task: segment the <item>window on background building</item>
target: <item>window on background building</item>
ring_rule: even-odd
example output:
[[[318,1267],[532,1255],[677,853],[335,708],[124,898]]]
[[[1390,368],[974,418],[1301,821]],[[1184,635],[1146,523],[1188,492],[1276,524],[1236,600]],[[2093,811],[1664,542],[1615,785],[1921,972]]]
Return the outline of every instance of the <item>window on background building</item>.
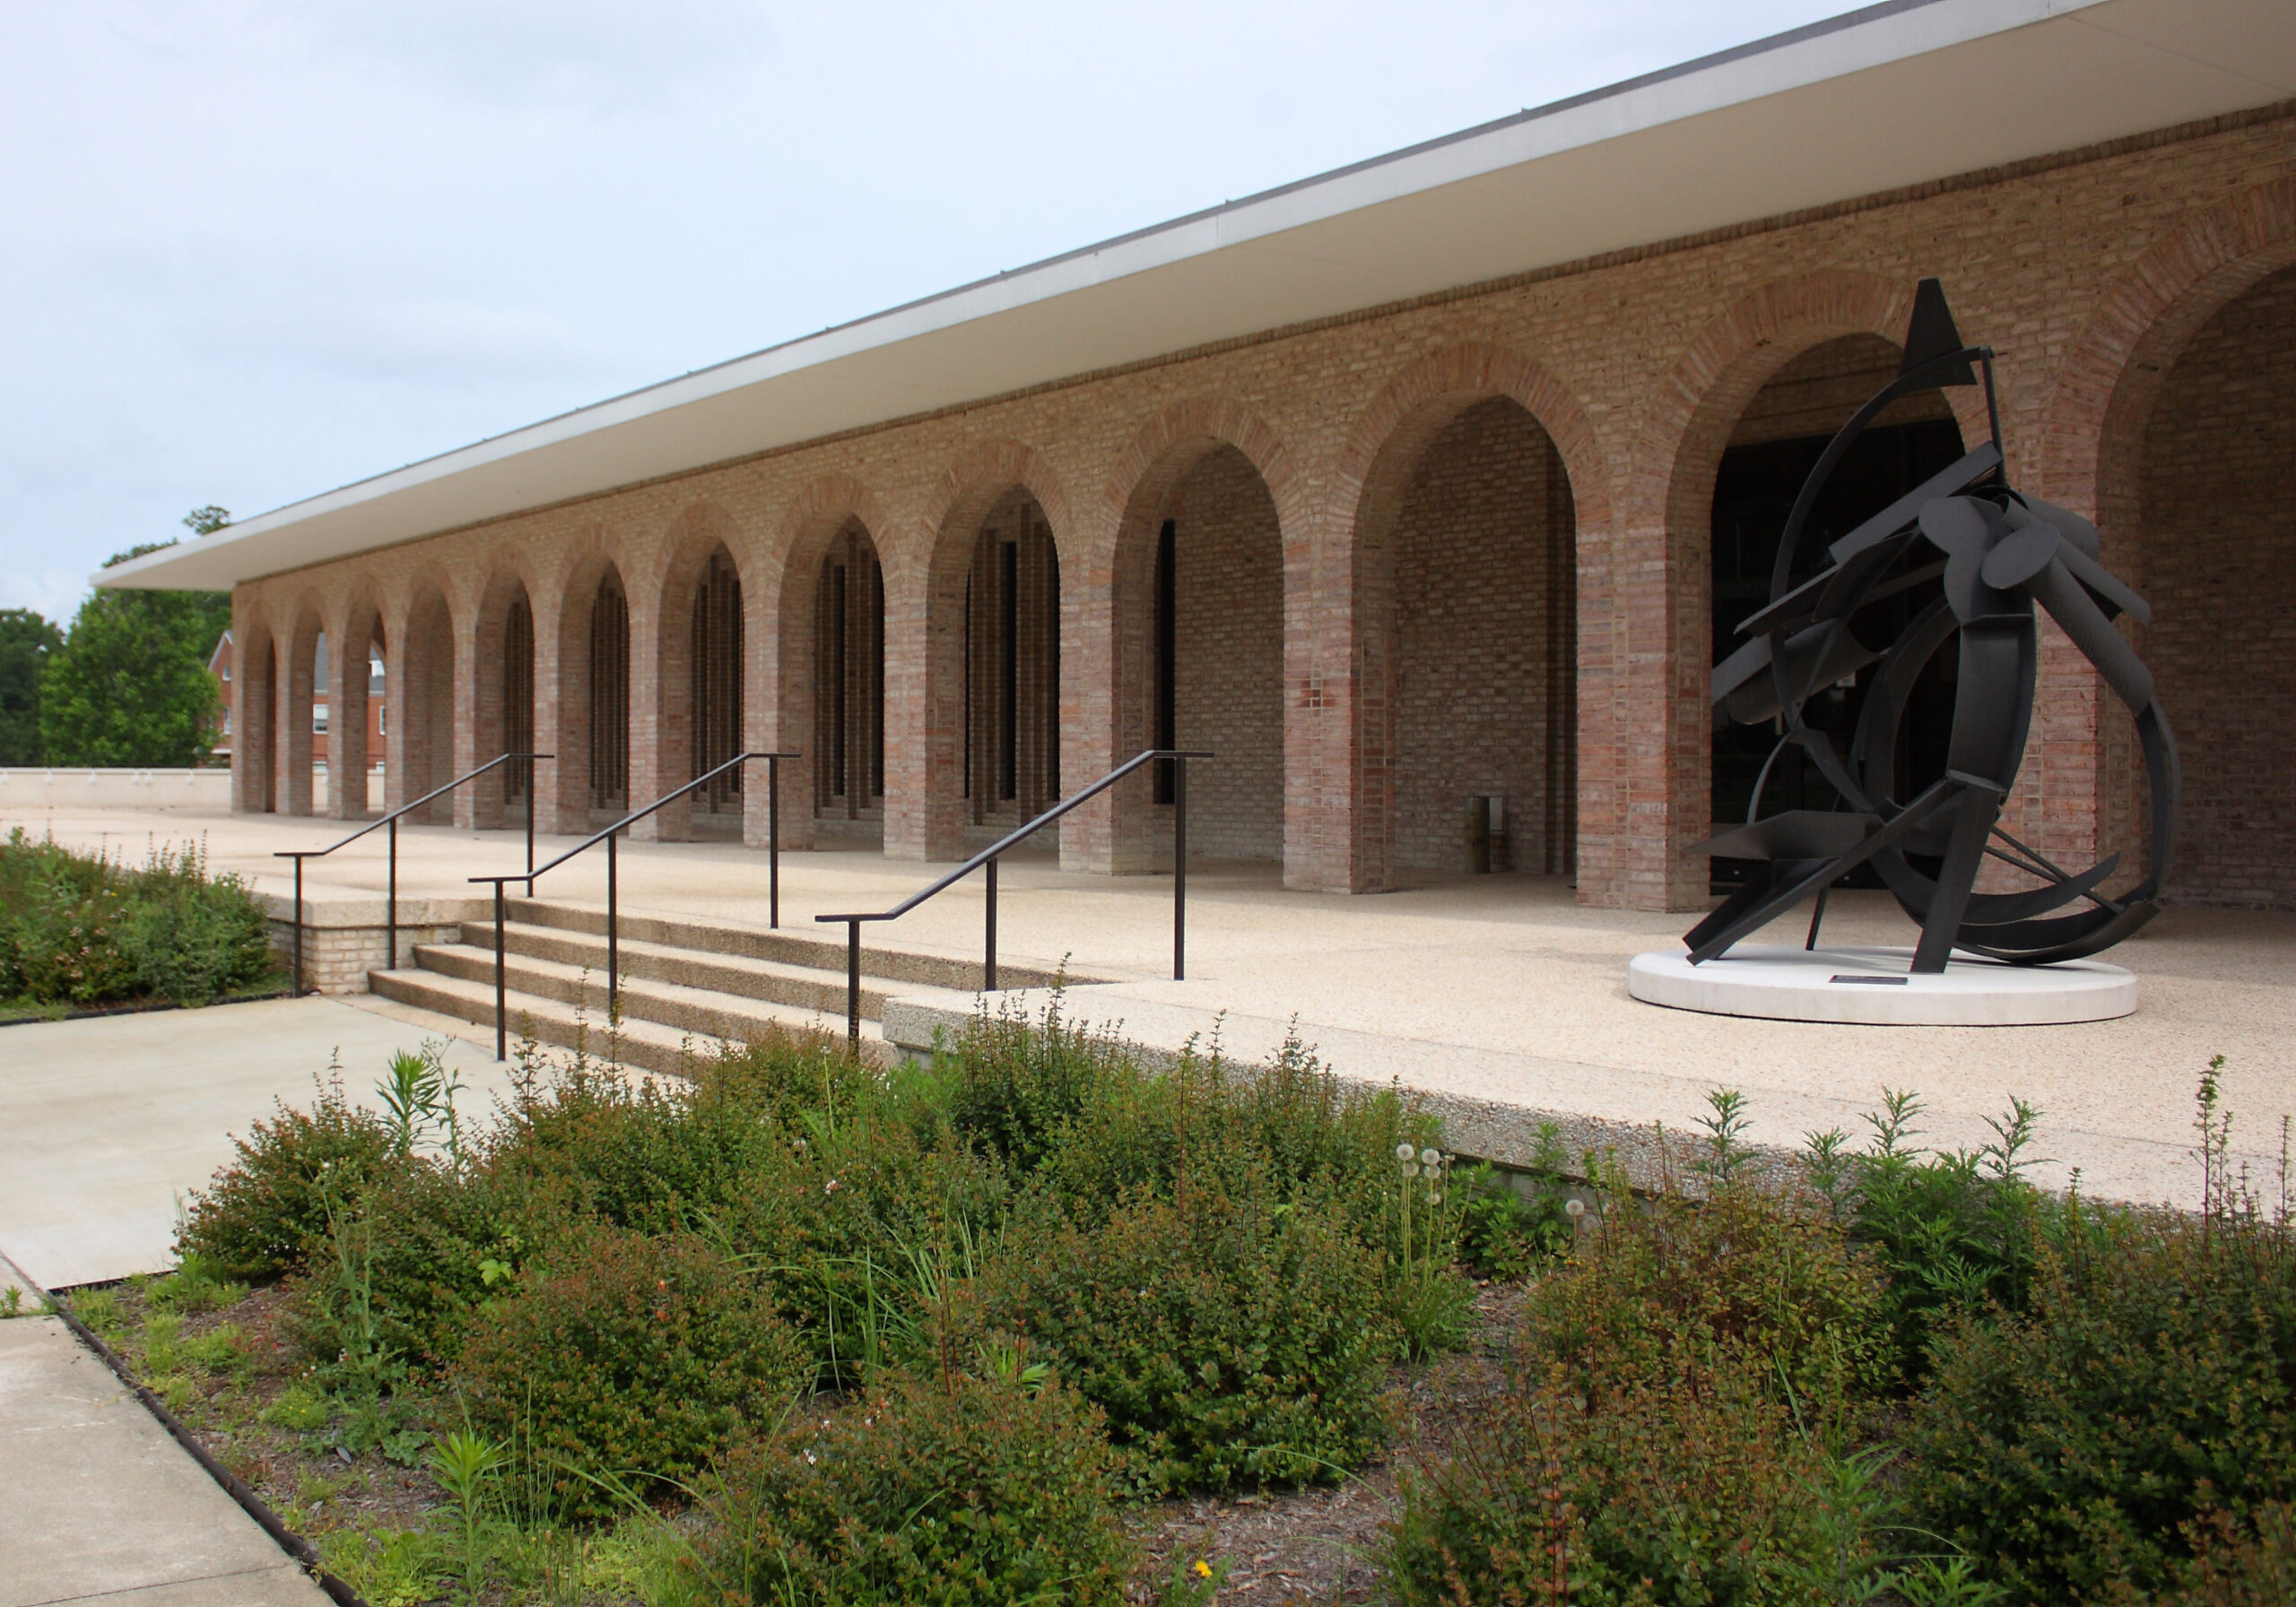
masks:
[[[369,691],[370,696],[381,694],[385,689],[385,668],[383,661],[378,653],[370,653],[370,682]]]
[[[313,705],[313,732],[317,734],[325,734],[328,728],[328,705],[323,702],[317,702]]]

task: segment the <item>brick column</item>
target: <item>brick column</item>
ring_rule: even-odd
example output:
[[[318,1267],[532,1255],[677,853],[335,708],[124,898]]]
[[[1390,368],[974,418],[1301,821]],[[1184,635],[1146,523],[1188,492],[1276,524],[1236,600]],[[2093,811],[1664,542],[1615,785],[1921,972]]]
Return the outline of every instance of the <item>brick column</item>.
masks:
[[[274,649],[279,687],[277,751],[282,768],[278,786],[278,812],[307,817],[313,812],[312,770],[314,760],[312,738],[313,665],[308,635],[300,621],[292,631],[285,654]]]
[[[368,658],[365,640],[353,643],[355,609],[348,604],[338,607],[329,618],[326,630],[330,656],[330,717],[327,816],[340,820],[356,820],[366,813],[368,770]]]
[[[690,779],[690,699],[683,698],[691,632],[664,630],[662,600],[657,588],[652,595],[630,597],[630,808],[643,808],[681,780]],[[629,835],[636,841],[683,841],[690,836],[690,806],[682,798],[633,825]]]
[[[922,554],[898,564],[885,554],[885,725],[886,765],[883,841],[887,857],[910,860],[961,858],[962,820],[958,745],[963,738],[961,578],[957,583],[955,608],[929,606],[929,565]]]

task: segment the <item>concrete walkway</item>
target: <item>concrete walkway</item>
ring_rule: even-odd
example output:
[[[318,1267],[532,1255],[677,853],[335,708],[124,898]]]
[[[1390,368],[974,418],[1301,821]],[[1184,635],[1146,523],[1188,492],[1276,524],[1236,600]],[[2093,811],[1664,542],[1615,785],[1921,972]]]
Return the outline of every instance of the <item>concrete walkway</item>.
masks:
[[[0,1324],[0,1607],[47,1607],[59,1603],[116,1603],[124,1607],[324,1607],[328,1599],[182,1448],[57,1317],[24,1317]],[[22,1273],[0,1258],[0,1284],[22,1284]]]
[[[274,1098],[307,1107],[314,1099],[314,1080],[338,1058],[350,1097],[374,1108],[373,1088],[395,1050],[417,1048],[444,1024],[411,1024],[332,998],[312,997],[0,1028],[0,1251],[47,1289],[64,1289],[170,1267],[177,1206],[231,1158],[230,1138],[273,1112]],[[467,1116],[482,1116],[509,1081],[488,1050],[456,1038],[445,1055],[468,1090],[457,1103]]]
[[[2195,1084],[2212,1054],[2224,1054],[2236,1157],[2270,1177],[2281,1118],[2296,1108],[2296,916],[2176,908],[2107,957],[2139,975],[2140,1010],[2125,1020],[2066,1028],[1909,1029],[1754,1021],[1660,1009],[1628,997],[1625,962],[1642,949],[1676,949],[1690,916],[1584,909],[1559,878],[1431,876],[1406,890],[1371,898],[1285,891],[1272,864],[1198,864],[1191,871],[1187,982],[1170,982],[1171,900],[1169,877],[1112,879],[1065,873],[1043,856],[1008,861],[1001,881],[1000,950],[1011,962],[1072,967],[1114,981],[1072,995],[1071,1008],[1163,1047],[1220,1026],[1231,1050],[1249,1058],[1280,1039],[1290,1021],[1344,1073],[1516,1111],[1580,1116],[1596,1124],[1691,1123],[1718,1084],[1748,1093],[1755,1138],[1791,1146],[1813,1127],[1857,1131],[1886,1087],[1917,1090],[1927,1106],[1929,1142],[1974,1145],[2013,1094],[2041,1108],[2041,1176],[2115,1198],[2194,1200],[2199,1192],[2190,1126]],[[342,822],[185,812],[81,811],[24,819],[62,840],[140,854],[149,840],[206,840],[213,863],[283,889],[275,849],[322,845],[343,834]],[[730,843],[630,844],[621,853],[623,908],[762,924],[765,856]],[[926,883],[939,869],[850,848],[784,856],[784,925],[812,931],[816,911],[883,908]],[[522,836],[432,827],[402,837],[401,889],[413,897],[465,897],[467,876],[523,863]],[[978,960],[984,907],[977,878],[891,925],[867,929],[866,942]],[[1834,942],[1909,943],[1913,928],[1880,893],[1837,896],[1825,931]],[[309,897],[373,899],[385,874],[378,835],[310,868]],[[570,901],[602,899],[604,864],[591,855],[544,880],[537,894]],[[1807,911],[1797,911],[1765,938],[1799,944]]]

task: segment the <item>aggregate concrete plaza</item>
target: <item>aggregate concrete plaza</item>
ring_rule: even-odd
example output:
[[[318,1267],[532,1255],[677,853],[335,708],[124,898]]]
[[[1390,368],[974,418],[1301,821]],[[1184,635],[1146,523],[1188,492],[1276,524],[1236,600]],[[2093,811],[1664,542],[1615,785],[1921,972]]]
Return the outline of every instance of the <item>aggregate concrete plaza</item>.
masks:
[[[1924,1141],[1940,1148],[1979,1144],[2013,1095],[2041,1109],[2039,1178],[2106,1197],[2189,1202],[2198,1194],[2190,1126],[2196,1080],[2220,1053],[2235,1151],[2263,1179],[2275,1164],[2280,1120],[2296,1110],[2296,916],[2176,908],[2109,957],[2138,976],[2139,1008],[2121,1020],[2040,1028],[1891,1028],[1756,1021],[1663,1009],[1627,996],[1626,965],[1638,951],[1676,949],[1691,916],[1584,909],[1561,878],[1453,875],[1378,897],[1285,891],[1270,865],[1198,861],[1189,872],[1187,980],[1170,980],[1171,879],[1065,874],[1046,858],[1011,858],[1002,876],[1001,960],[1106,979],[1067,994],[1066,1012],[1156,1049],[1215,1038],[1233,1059],[1259,1060],[1294,1030],[1344,1078],[1403,1084],[1442,1109],[1463,1151],[1504,1154],[1535,1119],[1558,1120],[1574,1142],[1622,1142],[1648,1123],[1687,1128],[1717,1086],[1746,1093],[1755,1140],[1788,1147],[1829,1126],[1857,1134],[1885,1088],[1913,1090],[1925,1102]],[[306,1096],[329,1029],[271,1029],[290,1007],[248,1005],[204,1013],[0,1030],[0,1094],[55,1075],[66,1042],[126,1044],[135,1033],[223,1032],[244,1044],[238,1112],[213,1106],[214,1134],[193,1134],[160,1106],[115,1099],[119,1125],[158,1120],[191,1164],[171,1186],[197,1184],[222,1136],[267,1108],[271,1093]],[[4,820],[71,845],[141,856],[152,842],[204,841],[213,869],[246,874],[262,894],[287,892],[280,849],[321,847],[344,834],[340,821],[221,813],[84,810]],[[622,910],[764,924],[766,856],[730,842],[622,845]],[[784,854],[783,927],[813,932],[815,913],[888,907],[946,868],[889,861],[870,851]],[[422,827],[402,833],[402,899],[469,899],[469,877],[524,864],[519,833]],[[984,897],[976,876],[894,924],[865,928],[868,943],[978,962]],[[305,893],[315,919],[337,900],[375,900],[387,874],[379,834],[309,866]],[[1838,894],[1826,919],[1828,942],[1909,943],[1913,928],[1879,893]],[[373,1081],[384,1039],[489,1033],[393,1007],[396,1020],[315,999],[291,1008],[340,1012],[375,1033],[377,1064],[348,1066],[354,1090]],[[603,899],[604,862],[592,853],[543,879],[536,896],[566,902]],[[1783,919],[1760,941],[1800,943],[1807,911]],[[8,1144],[39,1147],[11,1104]],[[1046,996],[1018,990],[1004,997],[1033,1011]],[[576,839],[543,838],[539,858]],[[160,1078],[169,1056],[146,1050]]]

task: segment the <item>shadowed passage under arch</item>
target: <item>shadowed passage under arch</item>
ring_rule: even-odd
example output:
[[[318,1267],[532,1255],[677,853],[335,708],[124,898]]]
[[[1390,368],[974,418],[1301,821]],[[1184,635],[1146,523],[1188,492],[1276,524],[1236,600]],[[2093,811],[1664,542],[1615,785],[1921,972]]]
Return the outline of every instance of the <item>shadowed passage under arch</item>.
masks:
[[[1396,885],[1397,873],[1485,870],[1561,875],[1573,869],[1577,830],[1576,510],[1567,473],[1552,439],[1527,409],[1509,396],[1445,396],[1424,404],[1401,424],[1369,477],[1358,541],[1358,608],[1367,673],[1361,737],[1365,778],[1359,878],[1367,889]]]
[[[962,609],[962,734],[959,777],[967,831],[986,840],[1038,813],[1060,795],[1060,576],[1055,541],[1043,510],[1027,490],[1015,486],[997,499],[982,521],[965,576]]]
[[[2161,381],[2142,442],[2135,562],[2154,617],[2137,640],[2178,733],[2182,784],[2179,854],[2166,890],[2174,900],[2296,910],[2296,746],[2288,740],[2289,710],[2296,708],[2296,269],[2283,269],[2222,305],[2188,341]]]
[[[858,520],[849,520],[831,540],[822,558],[813,598],[813,800],[817,829],[875,838],[882,833],[885,779],[884,714],[884,586],[882,567],[874,543]]]
[[[731,556],[722,545],[711,552],[697,578],[691,608],[690,665],[691,754],[689,779],[699,778],[744,751],[744,630],[741,584]],[[698,831],[739,838],[742,830],[743,769],[737,765],[693,795],[691,823]]]

